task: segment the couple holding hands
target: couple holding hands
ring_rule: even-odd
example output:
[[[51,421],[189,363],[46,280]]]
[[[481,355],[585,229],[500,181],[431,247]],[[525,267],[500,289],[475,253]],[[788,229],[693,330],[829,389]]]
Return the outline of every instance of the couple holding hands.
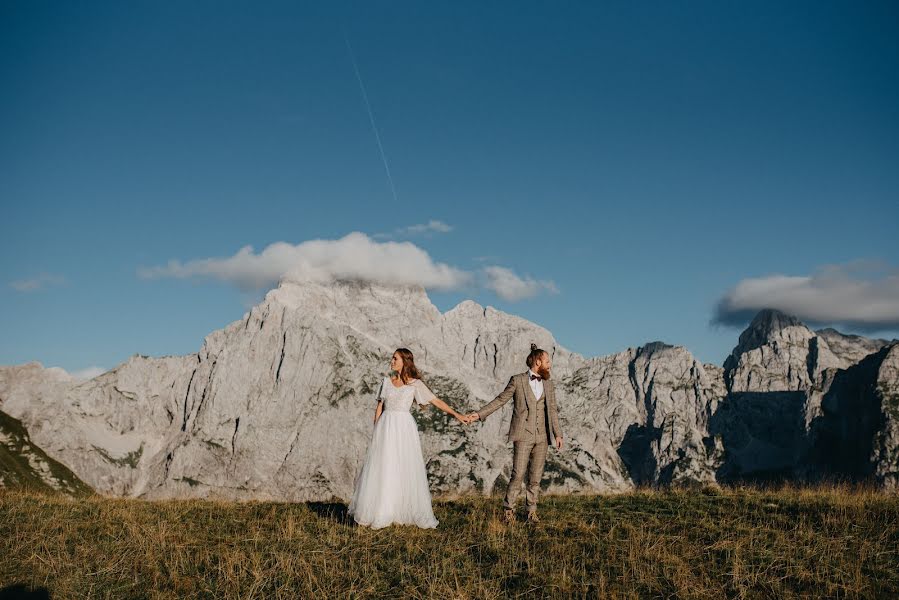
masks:
[[[547,352],[532,344],[526,360],[528,371],[512,376],[504,390],[480,410],[463,416],[433,394],[421,380],[412,352],[402,347],[395,351],[390,361],[391,376],[384,378],[378,393],[374,419],[375,425],[364,463],[356,479],[348,512],[358,524],[376,529],[392,524],[414,524],[423,528],[436,528],[438,521],[433,514],[425,464],[423,459],[417,425],[410,412],[413,402],[423,406],[431,404],[465,424],[484,419],[510,400],[515,400],[508,439],[514,446],[512,471],[504,502],[504,518],[507,523],[515,522],[515,505],[526,473],[528,477],[526,492],[527,517],[529,522],[539,521],[536,511],[541,481],[549,444],[561,450],[563,442],[551,373],[551,358]]]

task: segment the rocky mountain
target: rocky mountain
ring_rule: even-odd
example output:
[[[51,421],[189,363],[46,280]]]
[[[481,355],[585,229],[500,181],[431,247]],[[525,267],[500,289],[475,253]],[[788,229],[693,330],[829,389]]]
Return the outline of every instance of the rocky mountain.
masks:
[[[832,330],[812,331],[797,320],[776,311],[762,311],[743,333],[723,368],[699,362],[686,348],[656,341],[607,356],[586,359],[561,347],[547,330],[518,317],[467,301],[442,314],[421,289],[343,282],[326,285],[285,280],[239,320],[207,335],[198,353],[182,356],[134,356],[110,371],[83,383],[35,363],[0,368],[0,408],[24,424],[35,443],[101,494],[150,498],[189,497],[251,498],[301,501],[349,498],[372,431],[375,393],[395,347],[410,347],[435,394],[460,411],[474,410],[496,396],[512,374],[525,370],[524,359],[531,341],[552,352],[565,445],[563,452],[550,451],[544,482],[552,492],[627,490],[638,484],[661,485],[776,477],[812,479],[825,476],[870,477],[887,486],[896,486],[898,434],[895,418],[899,380],[899,343],[844,335]],[[487,493],[506,487],[512,456],[505,437],[512,411],[509,404],[485,421],[465,428],[433,407],[416,410],[432,491],[437,494]],[[846,445],[853,445],[854,461],[840,461]]]
[[[766,309],[759,312],[739,338],[739,342],[725,362],[726,383],[730,392],[763,392],[808,389],[825,369],[842,365],[841,360],[834,354],[825,338],[819,336],[795,318],[775,310]]]
[[[92,490],[64,465],[46,455],[44,451],[32,443],[26,430],[18,420],[0,411],[0,488],[24,488],[45,491],[55,491],[74,496],[91,494]]]
[[[815,333],[825,341],[832,352],[840,362],[839,367],[845,369],[859,362],[867,356],[878,351],[883,347],[889,344],[889,341],[882,339],[871,339],[856,335],[848,335],[831,328],[817,329]]]
[[[893,449],[891,407],[899,358],[899,339],[889,342],[844,335],[831,329],[814,332],[796,319],[774,310],[762,310],[739,337],[739,342],[723,365],[728,395],[713,418],[709,434],[719,438],[728,452],[717,471],[718,481],[744,478],[778,478],[814,480],[826,477],[854,480],[870,477],[886,487],[896,487],[894,474],[898,465],[894,451],[875,447],[873,429],[886,436],[884,445]],[[841,458],[848,454],[856,456],[851,465]],[[859,420],[868,424],[863,427],[856,426]]]

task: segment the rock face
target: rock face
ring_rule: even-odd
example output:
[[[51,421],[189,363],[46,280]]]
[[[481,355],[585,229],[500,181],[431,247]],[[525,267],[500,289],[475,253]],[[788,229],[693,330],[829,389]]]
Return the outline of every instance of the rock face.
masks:
[[[856,443],[839,425],[859,417],[846,393],[831,390],[869,390],[865,411],[897,409],[897,346],[824,330],[816,334],[797,321],[776,311],[762,311],[745,332],[723,368],[699,362],[683,347],[654,342],[613,355],[587,359],[560,347],[548,331],[525,320],[467,300],[442,315],[421,290],[348,282],[325,285],[284,281],[238,321],[208,335],[197,353],[184,356],[134,357],[110,371],[83,383],[36,363],[0,368],[0,409],[24,423],[33,441],[100,493],[144,498],[203,497],[305,501],[349,498],[371,434],[376,390],[394,348],[409,347],[433,392],[461,412],[478,409],[503,389],[510,376],[521,371],[531,341],[552,353],[565,449],[550,451],[543,483],[550,492],[617,491],[639,485],[710,483],[778,474],[798,478],[845,472],[895,486],[899,432],[892,414],[881,421],[867,419],[856,428],[864,434],[857,453],[868,448],[872,466],[837,464],[821,449],[834,441]],[[445,495],[504,490],[511,468],[511,446],[504,441],[512,411],[509,404],[486,420],[465,428],[433,407],[415,409],[433,494]]]
[[[899,489],[899,343],[894,342],[869,355],[849,368],[832,372],[821,396],[816,414],[810,425],[810,442],[809,455],[802,466],[809,477],[834,476],[849,479],[871,479],[890,489]]]
[[[828,328],[815,333],[794,318],[774,310],[763,310],[753,320],[724,364],[728,395],[713,418],[710,431],[727,450],[716,475],[719,481],[745,479],[783,479],[818,480],[825,477],[854,480],[869,478],[886,487],[895,487],[895,452],[897,445],[889,410],[898,376],[892,361],[899,350],[899,339],[889,342],[845,335]]]
[[[724,363],[728,390],[735,392],[765,392],[809,389],[825,368],[842,366],[841,361],[834,355],[825,339],[817,335],[795,318],[775,310],[765,309],[758,314],[740,336],[738,344]]]
[[[720,448],[704,443],[709,418],[725,394],[721,369],[698,362],[684,347],[653,342],[614,355],[592,359],[563,380],[566,421],[566,430],[601,468],[615,478],[607,478],[608,487],[625,488],[637,484],[696,482],[710,482],[714,480],[713,466],[720,457]]]
[[[864,358],[889,344],[888,340],[878,339],[871,339],[856,335],[849,335],[843,334],[831,328],[816,330],[817,335],[823,339],[840,362],[839,367],[845,369],[859,362]]]
[[[26,430],[19,421],[0,411],[0,488],[24,488],[47,491],[57,491],[69,495],[88,495],[92,493],[91,489],[81,481],[68,468],[46,455],[44,451],[32,443]]]

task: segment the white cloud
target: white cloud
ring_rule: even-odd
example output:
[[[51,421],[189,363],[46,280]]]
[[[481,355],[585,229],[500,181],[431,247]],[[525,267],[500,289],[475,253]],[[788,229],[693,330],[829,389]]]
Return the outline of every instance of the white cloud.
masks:
[[[452,231],[452,227],[444,222],[437,220],[431,220],[425,224],[418,224],[410,226],[400,230],[402,233],[409,234],[418,234],[430,232],[445,233]]]
[[[471,274],[446,264],[434,261],[427,252],[410,242],[375,242],[364,233],[353,232],[337,240],[311,240],[294,245],[286,242],[272,243],[257,254],[250,245],[244,246],[232,257],[196,259],[183,263],[173,259],[163,266],[138,268],[138,276],[149,279],[164,277],[185,278],[210,278],[232,283],[244,291],[271,288],[284,278],[300,281],[358,280],[403,285],[417,284],[429,289],[448,290],[463,287],[472,279]]]
[[[106,372],[108,370],[101,367],[95,366],[91,366],[83,369],[71,372],[70,375],[78,380],[88,380]]]
[[[185,262],[170,260],[166,265],[138,268],[138,275],[143,278],[215,279],[234,285],[244,293],[242,302],[246,308],[257,304],[261,297],[257,292],[272,288],[282,280],[327,282],[337,280],[359,280],[383,284],[416,285],[435,290],[458,290],[479,283],[505,300],[514,301],[532,297],[542,292],[559,293],[553,281],[537,280],[529,276],[521,277],[506,267],[488,266],[475,273],[434,261],[425,250],[410,242],[376,241],[359,232],[353,232],[337,240],[310,240],[295,245],[284,242],[272,243],[257,254],[248,244],[232,256],[196,259]]]
[[[533,279],[529,276],[521,277],[508,268],[497,266],[488,266],[483,269],[486,280],[485,286],[507,301],[516,301],[535,296],[542,292],[559,293],[556,285],[551,281]]]
[[[17,291],[22,292],[28,292],[37,291],[52,285],[59,285],[65,283],[65,277],[44,272],[32,278],[23,280],[11,281],[10,286]]]
[[[388,239],[398,237],[404,237],[435,233],[447,233],[453,230],[451,226],[439,220],[430,220],[428,223],[412,225],[396,229],[391,233],[378,233],[371,236],[377,239]]]
[[[809,324],[838,324],[868,330],[886,329],[899,327],[899,270],[880,261],[860,260],[841,264],[824,265],[810,275],[788,275],[778,274],[742,280],[719,300],[713,321],[722,324],[743,325],[762,308],[773,308],[792,315]]]
[[[61,367],[53,366],[47,368],[47,371],[52,373],[58,378],[64,380],[69,380],[74,379],[78,381],[85,381],[93,378],[106,372],[108,370],[101,367],[95,366],[88,367],[84,369],[69,372]]]

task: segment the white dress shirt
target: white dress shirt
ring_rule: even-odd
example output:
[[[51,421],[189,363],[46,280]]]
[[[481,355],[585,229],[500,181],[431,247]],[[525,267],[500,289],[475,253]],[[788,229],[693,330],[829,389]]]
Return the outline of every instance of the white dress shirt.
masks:
[[[534,394],[535,399],[539,400],[543,392],[544,385],[542,380],[535,380],[530,378],[535,375],[539,377],[539,375],[535,373],[529,368],[528,373],[528,381],[532,390]]]

